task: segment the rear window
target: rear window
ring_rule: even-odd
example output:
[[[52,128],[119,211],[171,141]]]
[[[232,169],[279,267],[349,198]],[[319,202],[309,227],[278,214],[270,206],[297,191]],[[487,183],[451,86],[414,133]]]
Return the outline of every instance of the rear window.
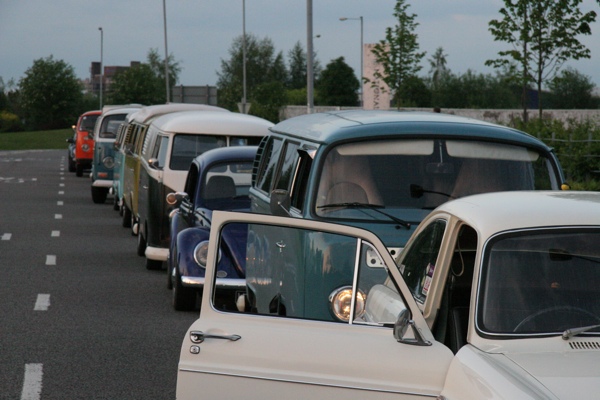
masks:
[[[225,147],[227,144],[227,138],[223,136],[197,135],[187,135],[179,134],[174,136],[169,167],[172,170],[188,170],[191,163],[196,156],[200,155],[209,150],[216,148]]]

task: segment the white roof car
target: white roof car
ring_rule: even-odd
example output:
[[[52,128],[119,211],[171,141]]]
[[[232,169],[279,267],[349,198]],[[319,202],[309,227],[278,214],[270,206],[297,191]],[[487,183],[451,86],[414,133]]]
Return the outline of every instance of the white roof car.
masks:
[[[600,192],[514,191],[470,196],[447,202],[430,213],[418,227],[395,261],[379,238],[370,232],[350,226],[303,219],[251,214],[215,212],[213,216],[200,318],[193,323],[183,340],[178,370],[177,398],[319,399],[330,398],[359,399],[410,399],[425,398],[473,400],[488,399],[580,399],[597,398],[600,385]],[[246,289],[233,304],[223,304],[214,285],[221,241],[229,241],[230,230],[247,224],[246,259]],[[321,271],[323,279],[305,281],[308,272]],[[263,241],[279,233],[276,241]]]

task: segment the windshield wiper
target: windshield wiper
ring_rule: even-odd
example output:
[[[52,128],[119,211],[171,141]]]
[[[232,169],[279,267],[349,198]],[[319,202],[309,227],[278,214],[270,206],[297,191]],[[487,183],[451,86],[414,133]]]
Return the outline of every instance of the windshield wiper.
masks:
[[[406,229],[410,229],[411,225],[409,222],[405,221],[394,216],[379,209],[384,208],[386,206],[366,203],[352,202],[347,202],[345,203],[337,203],[327,204],[322,206],[318,206],[317,209],[334,208],[365,208],[370,209],[390,218],[393,221],[406,228]]]
[[[594,329],[600,328],[600,323],[599,325],[595,325],[584,327],[569,329],[565,330],[562,335],[563,340],[567,340],[574,336],[576,336],[582,333],[590,331]]]

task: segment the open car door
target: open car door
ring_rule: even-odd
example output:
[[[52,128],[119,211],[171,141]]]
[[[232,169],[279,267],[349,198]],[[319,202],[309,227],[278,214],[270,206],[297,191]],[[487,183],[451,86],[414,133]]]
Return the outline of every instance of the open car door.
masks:
[[[253,214],[214,212],[211,232],[205,283],[199,319],[192,324],[183,341],[178,369],[177,399],[207,398],[214,399],[320,399],[333,398],[356,399],[418,399],[437,396],[441,391],[453,354],[447,347],[435,341],[392,258],[381,241],[373,233],[352,227],[301,219]],[[219,244],[229,225],[248,224],[248,238],[246,246],[246,292],[238,294],[237,302],[224,301],[214,285],[216,266],[220,257]]]

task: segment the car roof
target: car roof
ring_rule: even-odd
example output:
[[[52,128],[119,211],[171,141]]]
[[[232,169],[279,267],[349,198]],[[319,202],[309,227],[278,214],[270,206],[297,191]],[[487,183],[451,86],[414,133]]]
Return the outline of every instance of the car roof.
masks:
[[[80,117],[91,115],[99,115],[103,112],[100,110],[89,110],[91,111],[87,111],[81,114]]]
[[[472,226],[485,238],[492,236],[496,233],[509,230],[544,227],[571,226],[600,226],[600,192],[576,191],[512,191],[481,194],[465,197],[445,203],[438,207],[427,219],[433,218],[440,213],[447,213],[455,216]]]
[[[125,114],[129,114],[133,112],[137,111],[143,106],[134,104],[129,104],[131,105],[111,106],[105,106],[102,110],[102,115]]]
[[[274,124],[264,119],[249,115],[230,112],[229,113],[210,111],[182,111],[164,115],[154,120],[151,124],[161,131],[169,133],[198,134],[214,134],[244,136],[264,136],[268,134],[268,129]]]
[[[321,143],[331,143],[359,138],[394,137],[402,136],[407,138],[428,136],[432,137],[449,136],[459,139],[478,139],[520,143],[531,146],[549,148],[541,141],[527,133],[503,126],[479,120],[448,114],[427,112],[368,110],[345,110],[338,111],[303,115],[285,120],[274,126],[271,131],[310,140]]]
[[[229,112],[229,110],[211,105],[186,103],[167,103],[157,105],[145,106],[140,109],[128,117],[128,122],[146,123],[150,120],[165,114],[182,111],[190,111],[195,110],[202,111],[206,111]]]
[[[204,170],[205,166],[213,163],[232,160],[237,161],[242,160],[253,161],[259,146],[229,146],[209,150],[196,157],[193,161],[193,164],[196,164],[200,170]]]

